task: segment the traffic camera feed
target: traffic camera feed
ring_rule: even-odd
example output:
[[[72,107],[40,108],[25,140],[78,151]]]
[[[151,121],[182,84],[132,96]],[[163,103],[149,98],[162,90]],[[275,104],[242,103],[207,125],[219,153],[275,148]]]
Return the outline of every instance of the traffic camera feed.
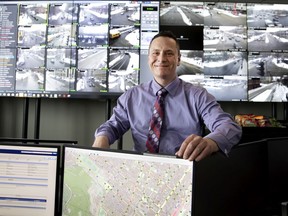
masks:
[[[182,79],[197,85],[203,86],[220,101],[239,101],[278,102],[287,101],[288,93],[287,81],[288,71],[288,4],[279,4],[210,2],[168,1],[114,1],[110,2],[90,0],[84,1],[73,1],[48,0],[44,1],[1,1],[0,34],[0,96],[17,97],[53,97],[78,98],[117,97],[122,93],[138,84],[153,79],[147,64],[149,42],[159,31],[170,30],[174,33],[179,41],[182,56],[180,65],[177,69],[177,74]]]
[[[262,52],[256,53],[250,53],[248,57],[249,76],[248,87],[248,92],[249,100],[257,102],[262,101],[268,101],[279,102],[288,100],[288,90],[287,86],[288,82],[288,53]]]
[[[177,70],[177,73],[180,78],[195,85],[201,86],[205,88],[214,96],[220,101],[243,100],[243,98],[247,98],[247,58],[246,53],[242,52],[211,52],[195,51],[181,50],[181,57],[182,59],[180,65]],[[189,73],[185,72],[189,70]]]

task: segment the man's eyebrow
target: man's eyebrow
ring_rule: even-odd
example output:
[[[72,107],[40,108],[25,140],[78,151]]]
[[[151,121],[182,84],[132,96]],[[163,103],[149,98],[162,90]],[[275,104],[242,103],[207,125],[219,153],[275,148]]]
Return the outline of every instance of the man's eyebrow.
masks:
[[[151,49],[149,52],[151,53],[160,52],[160,50],[158,49]]]
[[[157,48],[152,48],[151,51],[157,51],[170,52],[174,52],[174,50],[172,49],[166,49],[162,50]]]

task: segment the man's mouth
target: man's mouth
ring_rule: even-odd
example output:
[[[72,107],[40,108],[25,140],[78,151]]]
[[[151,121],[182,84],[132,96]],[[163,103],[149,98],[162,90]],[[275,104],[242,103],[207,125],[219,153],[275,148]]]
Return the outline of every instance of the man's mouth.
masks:
[[[168,65],[155,65],[155,67],[168,67]]]

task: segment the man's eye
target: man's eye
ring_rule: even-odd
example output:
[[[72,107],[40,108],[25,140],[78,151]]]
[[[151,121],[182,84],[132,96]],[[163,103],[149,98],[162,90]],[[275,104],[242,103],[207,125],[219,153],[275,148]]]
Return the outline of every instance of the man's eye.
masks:
[[[167,56],[171,56],[175,55],[171,52],[166,53]]]

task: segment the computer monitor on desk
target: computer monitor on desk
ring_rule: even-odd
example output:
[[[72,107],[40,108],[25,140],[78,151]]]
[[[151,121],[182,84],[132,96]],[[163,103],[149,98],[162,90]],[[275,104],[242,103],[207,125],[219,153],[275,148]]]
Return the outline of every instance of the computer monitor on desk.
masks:
[[[266,214],[268,188],[268,163],[266,139],[254,142],[242,144],[233,149],[227,158],[223,153],[219,152],[205,159],[195,163],[194,184],[195,184],[194,197],[195,216],[211,215],[216,216],[256,216],[269,215]]]
[[[123,152],[108,150],[71,146],[64,148],[64,174],[62,215],[119,215],[193,215],[192,199],[193,171],[193,163],[186,160],[178,159],[174,157],[143,155],[130,152]]]
[[[45,145],[6,143],[1,142],[0,145],[0,215],[10,216],[21,216],[25,215],[34,216],[53,216],[58,214],[59,210],[59,196],[58,191],[59,187],[60,159],[61,150],[60,145]]]
[[[269,200],[271,204],[271,208],[279,210],[277,211],[280,216],[280,204],[284,202],[284,203],[288,201],[288,144],[288,137],[280,137],[276,138],[271,138],[267,139],[268,150],[268,154],[269,180]]]
[[[2,138],[4,137],[0,138],[0,142],[5,143],[9,142],[10,143],[15,143],[22,144],[20,143],[35,144],[68,144],[75,145],[79,142],[75,140],[48,140],[38,139],[20,138]]]

